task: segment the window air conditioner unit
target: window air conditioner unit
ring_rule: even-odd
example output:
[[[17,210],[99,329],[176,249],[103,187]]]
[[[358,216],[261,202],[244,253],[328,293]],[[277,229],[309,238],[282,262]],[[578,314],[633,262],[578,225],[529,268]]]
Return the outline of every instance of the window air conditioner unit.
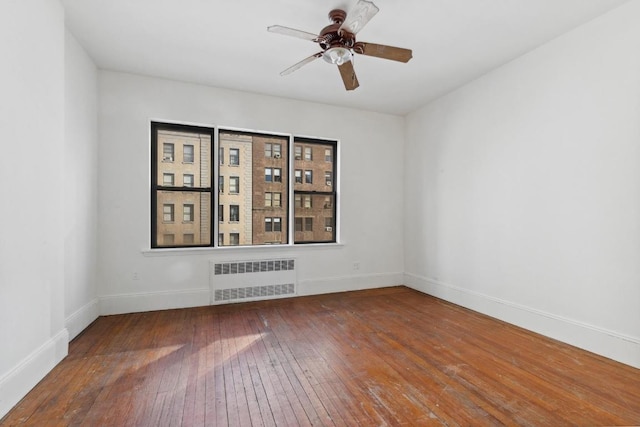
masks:
[[[326,180],[326,185],[329,186],[333,185],[332,184],[332,181],[328,180],[327,182]]]
[[[173,161],[173,158],[168,156],[162,158],[164,159],[162,160],[167,161]]]
[[[278,159],[282,156],[278,153],[275,153],[273,156],[273,158]]]
[[[325,227],[325,231],[330,232],[332,231],[332,227]]]

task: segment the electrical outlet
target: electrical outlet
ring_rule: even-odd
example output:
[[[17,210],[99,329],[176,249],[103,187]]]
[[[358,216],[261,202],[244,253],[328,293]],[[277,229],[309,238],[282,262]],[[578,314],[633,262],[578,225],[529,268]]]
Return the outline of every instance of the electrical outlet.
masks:
[[[132,280],[139,280],[139,276],[138,272],[134,272],[133,274],[132,272]]]
[[[353,265],[353,270],[356,271],[360,270],[360,262],[354,262]]]

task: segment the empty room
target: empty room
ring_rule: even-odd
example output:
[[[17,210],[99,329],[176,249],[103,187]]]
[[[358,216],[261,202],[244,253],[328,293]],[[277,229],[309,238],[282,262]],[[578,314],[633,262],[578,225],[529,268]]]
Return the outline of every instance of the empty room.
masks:
[[[316,426],[475,425],[583,426],[640,425],[640,25],[640,0],[334,0],[330,1],[114,0],[0,0],[0,115],[2,194],[0,249],[0,426]]]

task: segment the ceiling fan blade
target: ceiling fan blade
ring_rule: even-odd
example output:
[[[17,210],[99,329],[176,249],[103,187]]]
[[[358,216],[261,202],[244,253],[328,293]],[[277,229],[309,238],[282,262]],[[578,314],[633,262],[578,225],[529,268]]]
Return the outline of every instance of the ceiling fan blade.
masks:
[[[338,31],[345,30],[355,35],[360,30],[378,13],[379,9],[373,2],[365,0],[359,0],[353,9],[349,11],[345,20],[340,27]]]
[[[303,66],[309,63],[322,56],[322,52],[319,52],[315,54],[308,57],[288,68],[280,73],[281,77],[289,74],[297,70]]]
[[[278,25],[268,26],[267,30],[270,32],[301,38],[306,40],[315,41],[318,36],[314,34],[307,32]]]
[[[365,55],[407,63],[412,57],[412,50],[408,49],[365,42],[357,42],[353,49],[357,53]]]
[[[353,90],[360,86],[356,76],[352,61],[348,61],[338,66],[339,71],[343,81],[346,90]]]

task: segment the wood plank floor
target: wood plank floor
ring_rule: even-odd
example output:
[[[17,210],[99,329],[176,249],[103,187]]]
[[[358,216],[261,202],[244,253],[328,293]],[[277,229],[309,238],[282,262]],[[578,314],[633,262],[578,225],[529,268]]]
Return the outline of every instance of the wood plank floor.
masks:
[[[505,425],[555,426],[640,425],[640,371],[518,328],[403,287],[231,305],[101,317],[70,344],[70,354],[1,421],[0,425],[70,426],[260,426]]]

